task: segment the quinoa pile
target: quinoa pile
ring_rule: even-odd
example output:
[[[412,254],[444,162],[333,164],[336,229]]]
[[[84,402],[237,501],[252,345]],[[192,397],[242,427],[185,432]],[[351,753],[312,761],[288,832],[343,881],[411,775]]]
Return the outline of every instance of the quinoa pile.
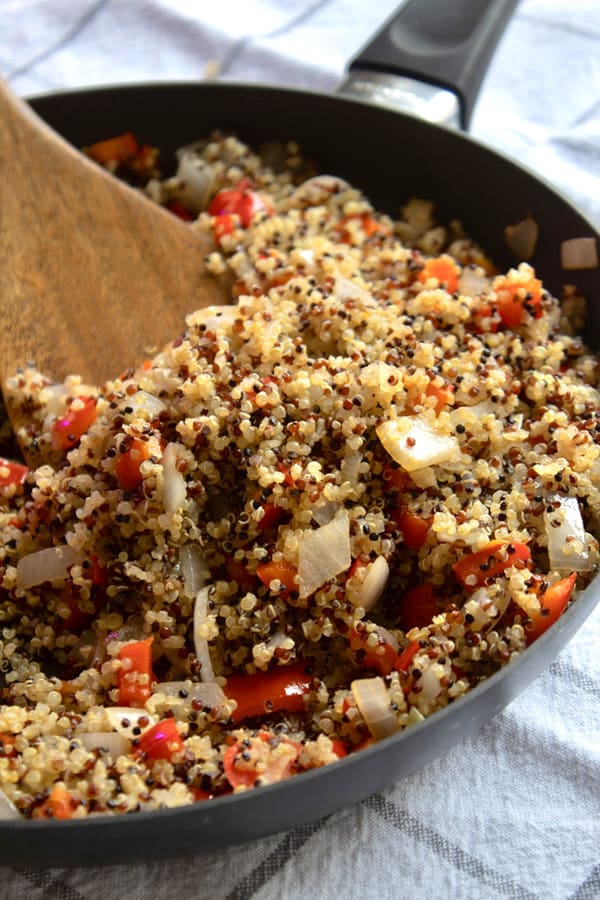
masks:
[[[178,177],[160,179],[145,148],[146,193],[215,238],[209,270],[232,277],[232,305],[193,312],[182,337],[132,371],[98,388],[74,376],[57,386],[30,366],[10,380],[9,402],[29,412],[31,425],[18,435],[35,467],[0,461],[0,668],[3,674],[0,716],[0,786],[7,812],[31,818],[66,818],[174,807],[260,786],[336,760],[433,714],[509,663],[554,622],[595,573],[599,559],[600,474],[598,364],[571,330],[580,302],[571,289],[567,309],[548,293],[526,262],[502,275],[456,224],[436,225],[431,204],[413,199],[396,222],[374,211],[361,192],[333,176],[313,176],[292,143],[258,156],[234,138],[216,135],[189,151]],[[140,148],[128,151],[140,172]]]

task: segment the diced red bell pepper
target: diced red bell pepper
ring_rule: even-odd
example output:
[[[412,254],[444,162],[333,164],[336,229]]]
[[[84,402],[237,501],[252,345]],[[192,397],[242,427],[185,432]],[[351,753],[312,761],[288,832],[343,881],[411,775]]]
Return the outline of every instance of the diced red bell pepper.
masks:
[[[399,509],[391,513],[391,517],[397,525],[403,536],[404,543],[409,549],[418,550],[424,545],[431,526],[431,518],[424,518],[406,509]]]
[[[268,783],[276,783],[291,776],[293,767],[302,749],[299,743],[262,731],[256,736],[239,741],[227,748],[223,758],[225,776],[233,788],[239,787],[252,788],[259,780]]]
[[[235,228],[235,222],[233,216],[226,213],[215,216],[213,227],[213,231],[216,243],[220,243],[223,237],[232,233]]]
[[[486,583],[488,579],[500,576],[509,566],[525,567],[531,560],[531,553],[525,544],[500,540],[494,540],[478,551],[466,555],[453,565],[453,572],[464,587],[472,590]]]
[[[144,640],[124,645],[119,651],[118,656],[123,664],[118,673],[119,701],[121,705],[133,707],[143,707],[151,694],[151,685],[153,680],[152,663],[152,652],[151,647],[153,639],[149,638]],[[138,677],[142,675],[142,680]]]
[[[346,227],[351,220],[359,220],[362,229],[368,238],[380,233],[383,236],[388,236],[392,233],[389,227],[378,221],[374,217],[368,213],[362,214],[354,214],[348,215],[342,218],[336,228],[340,235],[340,240],[345,243],[352,243],[352,238],[351,231]]]
[[[29,467],[0,457],[0,487],[5,487],[11,485],[19,486],[23,484],[29,471]]]
[[[86,149],[87,154],[94,160],[102,165],[115,161],[121,163],[137,156],[138,152],[138,143],[133,133],[129,132],[94,144]]]
[[[145,731],[139,739],[138,748],[150,759],[165,759],[170,760],[183,750],[183,741],[180,735],[174,718],[166,718]]]
[[[454,293],[458,288],[458,283],[460,275],[460,270],[455,261],[449,255],[445,254],[439,257],[428,259],[424,264],[423,269],[418,273],[417,277],[418,281],[424,284],[431,279],[435,279],[439,282],[440,286],[444,286],[448,293]]]
[[[208,212],[211,216],[238,215],[243,228],[247,228],[256,214],[260,213],[270,215],[274,211],[269,201],[259,193],[249,188],[247,179],[242,179],[236,188],[220,190],[209,205]]]
[[[285,666],[278,666],[266,672],[259,672],[249,675],[235,675],[228,678],[224,690],[227,697],[236,701],[237,707],[231,717],[236,725],[248,718],[268,715],[277,711],[304,712],[305,708],[304,698],[312,689],[312,675],[307,672],[307,664],[301,661]]]
[[[272,528],[279,524],[286,516],[287,514],[286,510],[270,502],[263,503],[263,515],[257,525],[258,528],[262,531]]]
[[[403,594],[400,603],[400,624],[405,631],[410,631],[413,627],[421,628],[430,624],[434,616],[439,614],[440,610],[433,587],[429,582],[414,586]]]
[[[78,397],[70,406],[63,417],[54,422],[51,431],[53,447],[58,450],[68,450],[74,447],[95,421],[97,417],[96,398],[92,397]]]
[[[15,743],[16,740],[15,735],[7,733],[0,733],[0,758],[10,758],[16,756]]]
[[[61,785],[55,784],[52,788],[48,797],[42,804],[33,811],[32,818],[37,819],[51,819],[66,820],[72,818],[74,811],[78,804],[67,789]]]
[[[531,624],[526,629],[527,644],[531,644],[553,624],[558,620],[567,607],[577,579],[576,572],[549,586],[540,598],[540,610],[534,614],[530,616]]]
[[[527,282],[523,284],[509,281],[506,276],[500,276],[493,281],[493,288],[497,296],[497,309],[503,325],[510,329],[514,329],[525,323],[528,315],[536,319],[542,315],[542,284],[540,280],[533,277]]]
[[[395,669],[400,672],[406,672],[408,671],[414,657],[421,647],[418,641],[412,641],[398,656],[395,665]]]
[[[376,671],[383,676],[388,675],[395,667],[398,654],[396,649],[379,633],[377,645],[373,646],[368,642],[371,632],[361,632],[354,628],[349,632],[349,642],[351,649],[358,652],[361,667]]]
[[[260,563],[257,567],[256,573],[261,582],[268,588],[272,581],[279,580],[283,586],[285,590],[278,595],[285,599],[293,591],[298,591],[298,585],[295,579],[297,575],[297,568],[286,561],[277,562],[269,561],[270,562]]]
[[[80,596],[78,590],[72,583],[68,582],[61,591],[60,598],[60,604],[68,607],[69,611],[69,616],[65,618],[59,617],[59,623],[60,627],[75,632],[81,632],[89,624],[93,617],[93,615],[80,609]]]
[[[115,464],[115,472],[120,485],[123,490],[130,492],[135,490],[141,483],[143,479],[140,466],[143,462],[150,458],[151,454],[149,446],[149,442],[136,439],[134,439],[129,449],[127,450],[118,457]]]
[[[180,202],[175,200],[167,203],[167,209],[172,213],[183,221],[190,222],[194,220],[194,215]]]

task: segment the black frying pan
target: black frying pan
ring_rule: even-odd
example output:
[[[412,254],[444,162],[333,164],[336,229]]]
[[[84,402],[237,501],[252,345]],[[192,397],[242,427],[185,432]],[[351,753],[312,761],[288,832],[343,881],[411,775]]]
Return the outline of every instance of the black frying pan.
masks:
[[[79,147],[129,129],[165,150],[167,157],[178,147],[217,128],[229,129],[254,146],[271,139],[298,139],[306,155],[319,161],[320,170],[342,176],[362,189],[376,206],[393,214],[410,195],[437,200],[440,218],[459,218],[502,268],[515,263],[504,243],[503,228],[531,213],[541,231],[532,263],[548,288],[559,295],[562,284],[575,278],[560,269],[560,243],[567,238],[596,235],[593,227],[578,211],[534,175],[460,133],[406,115],[344,97],[267,87],[211,83],[156,85],[88,90],[49,96],[33,101],[34,108],[54,127]],[[423,766],[483,725],[543,671],[586,619],[599,599],[600,585],[596,579],[565,615],[515,662],[447,708],[418,725],[328,767],[313,770],[277,785],[176,810],[74,821],[0,821],[0,864],[47,866],[97,865],[191,854],[252,839],[292,827],[358,801]],[[421,68],[429,82],[456,90],[460,98],[459,118],[466,125],[486,62],[515,0],[422,0],[408,5],[359,56],[352,66],[411,75]],[[597,269],[576,273],[576,282],[587,295],[589,307],[586,339],[597,349],[600,344],[600,277]]]

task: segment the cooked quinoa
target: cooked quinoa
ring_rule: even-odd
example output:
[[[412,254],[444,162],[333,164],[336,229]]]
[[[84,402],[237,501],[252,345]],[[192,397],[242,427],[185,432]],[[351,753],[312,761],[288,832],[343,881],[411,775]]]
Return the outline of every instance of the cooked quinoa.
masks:
[[[232,279],[232,306],[193,311],[180,338],[133,370],[98,388],[74,376],[57,386],[30,366],[10,379],[9,402],[29,413],[31,425],[18,435],[32,468],[0,462],[1,544],[0,670],[4,673],[0,717],[0,786],[9,807],[30,818],[65,818],[182,806],[233,791],[248,790],[336,760],[432,715],[508,664],[547,628],[593,577],[599,562],[600,473],[598,363],[571,331],[582,302],[570,288],[568,315],[525,262],[502,275],[456,224],[437,225],[432,203],[410,200],[396,221],[375,211],[361,192],[333,176],[312,176],[293,143],[259,156],[232,137],[215,136],[189,151],[178,176],[161,180],[152,166],[145,188],[151,198],[192,219],[191,228],[215,235],[209,270]],[[194,190],[184,175],[191,165],[203,176]]]

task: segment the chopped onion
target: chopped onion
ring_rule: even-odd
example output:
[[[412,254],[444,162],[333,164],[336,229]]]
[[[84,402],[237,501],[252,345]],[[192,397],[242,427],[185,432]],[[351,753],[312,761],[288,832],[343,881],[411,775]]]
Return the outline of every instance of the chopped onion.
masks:
[[[299,185],[285,203],[293,208],[325,205],[333,195],[349,189],[350,185],[342,179],[335,176],[323,174],[309,179]]]
[[[205,584],[210,573],[199,545],[197,544],[187,543],[181,548],[179,556],[184,583],[183,592],[190,597],[196,597],[197,593]]]
[[[466,266],[461,273],[458,282],[458,289],[461,294],[474,297],[489,290],[491,285],[490,280],[482,271],[476,267]]]
[[[47,582],[51,582],[63,580],[67,577],[68,571],[72,566],[81,561],[81,554],[68,545],[63,545],[34,552],[20,559],[17,564],[17,576],[16,583],[18,588],[25,589]]]
[[[226,702],[227,698],[221,687],[215,682],[205,682],[199,683],[188,681],[176,681],[155,683],[152,689],[154,693],[164,694],[168,696],[179,696],[181,691],[185,691],[187,694],[186,701],[198,700],[204,707],[217,708]]]
[[[128,416],[141,416],[151,421],[159,416],[166,408],[164,403],[157,397],[143,390],[138,390],[135,394],[126,397],[122,404],[122,408],[131,408],[131,413],[125,414]]]
[[[390,572],[388,563],[383,556],[379,556],[368,567],[366,576],[364,580],[357,590],[355,605],[360,606],[368,612],[375,607],[382,595],[387,584]]]
[[[195,326],[204,325],[207,330],[216,331],[224,325],[229,327],[239,315],[239,308],[237,304],[234,305],[214,305],[201,308],[186,316],[186,323],[188,327]]]
[[[316,506],[312,510],[312,517],[317,524],[321,526],[328,524],[334,517],[339,508],[339,504],[333,501],[329,501]]]
[[[215,174],[213,168],[192,149],[188,148],[182,150],[179,157],[179,164],[175,177],[172,182],[174,195],[188,210],[198,213],[206,208],[212,189]]]
[[[526,261],[532,257],[536,247],[539,234],[539,227],[536,221],[530,216],[528,216],[516,224],[507,226],[504,230],[505,240],[509,249],[518,260]]]
[[[333,295],[338,300],[343,301],[349,299],[356,299],[372,306],[374,305],[374,300],[371,294],[364,288],[358,285],[349,279],[338,275],[335,280]]]
[[[9,799],[4,792],[0,790],[0,820],[18,819],[22,817],[14,804]]]
[[[351,687],[352,693],[358,709],[362,716],[373,737],[377,740],[384,738],[400,729],[395,715],[391,707],[385,683],[380,676],[366,679],[358,679],[352,682]]]
[[[119,756],[127,755],[131,747],[131,742],[123,733],[114,732],[76,733],[76,737],[86,749],[90,751],[96,749],[105,749],[114,762]]]
[[[417,416],[405,416],[400,418],[384,421],[376,430],[378,437],[387,453],[408,472],[450,461],[455,461],[459,456],[460,450],[457,438],[453,435],[442,434],[430,423]]]
[[[349,518],[347,511],[342,510],[327,524],[313,530],[306,530],[300,539],[298,572],[299,576],[299,593],[302,598],[310,595],[325,583],[349,568],[351,564]]]
[[[140,735],[134,735],[133,729],[140,727],[139,720],[142,719],[147,720],[143,727],[146,728],[156,724],[156,718],[143,709],[121,706],[116,706],[112,707],[104,707],[104,711],[109,723],[115,731],[124,736],[131,739]]]
[[[419,681],[421,692],[420,696],[424,698],[427,703],[431,703],[443,690],[441,679],[448,674],[443,665],[437,663],[433,663],[425,669]]]
[[[194,645],[197,659],[200,664],[200,676],[203,682],[215,682],[215,677],[209,650],[208,642],[207,638],[201,635],[200,631],[202,626],[207,623],[208,613],[208,601],[209,585],[200,588],[196,596],[194,608],[193,633]]]
[[[548,540],[548,550],[551,568],[579,572],[590,571],[593,567],[587,549],[585,531],[578,501],[575,497],[564,497],[556,494],[549,503],[554,507],[552,512],[543,514]]]
[[[173,514],[185,505],[187,494],[185,479],[179,471],[177,467],[177,462],[178,444],[174,443],[168,443],[163,454],[162,461],[164,478],[163,489],[163,503],[165,510],[168,514]]]
[[[592,237],[586,238],[579,238],[563,241],[561,245],[561,264],[563,269],[568,270],[586,269],[597,268],[599,263],[596,239]]]

